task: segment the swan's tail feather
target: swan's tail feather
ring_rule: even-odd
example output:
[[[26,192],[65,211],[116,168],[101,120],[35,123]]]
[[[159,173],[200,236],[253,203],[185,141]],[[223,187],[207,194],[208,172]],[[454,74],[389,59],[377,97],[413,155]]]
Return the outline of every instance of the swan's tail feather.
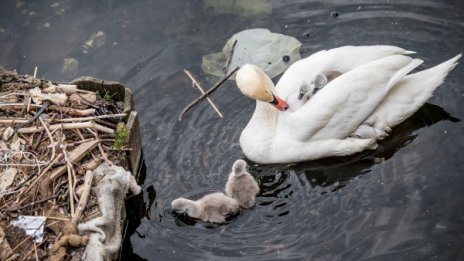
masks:
[[[451,59],[429,69],[405,76],[399,82],[395,84],[386,97],[369,118],[366,123],[371,125],[380,130],[385,130],[394,126],[400,123],[410,116],[416,111],[432,96],[435,89],[443,83],[445,78],[448,74],[457,64],[462,55],[460,54]]]
[[[393,75],[388,84],[388,86],[393,86],[402,79],[410,72],[424,62],[422,61],[424,60],[417,59],[413,59],[411,62],[399,70]]]
[[[387,53],[389,53],[389,55],[401,54],[402,55],[415,54],[416,52],[414,51],[406,50],[402,48],[396,46],[386,45],[380,45],[378,46],[373,46],[377,49],[378,53],[379,51]]]

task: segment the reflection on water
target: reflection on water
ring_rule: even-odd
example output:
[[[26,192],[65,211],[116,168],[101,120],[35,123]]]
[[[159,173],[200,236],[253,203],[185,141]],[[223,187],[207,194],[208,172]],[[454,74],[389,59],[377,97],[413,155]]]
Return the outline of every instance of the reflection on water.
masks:
[[[221,49],[227,39],[233,34],[244,29],[262,27],[298,38],[302,43],[302,57],[321,49],[352,44],[391,44],[419,52],[417,56],[425,61],[421,68],[428,68],[461,52],[464,33],[464,6],[461,0],[436,1],[426,0],[400,1],[310,1],[306,0],[288,1],[150,1],[146,0],[130,2],[117,0],[79,1],[64,0],[31,2],[3,1],[0,5],[0,65],[24,73],[32,73],[34,66],[39,66],[39,77],[66,81],[77,75],[89,75],[123,82],[133,90],[141,120],[147,170],[143,195],[128,198],[130,224],[122,259],[173,260],[276,260],[359,260],[364,259],[387,260],[464,260],[462,247],[464,191],[464,162],[461,155],[464,148],[462,104],[464,100],[464,66],[458,65],[427,105],[400,126],[373,152],[369,151],[351,157],[327,159],[295,165],[251,166],[251,172],[258,180],[262,190],[253,209],[244,210],[225,225],[215,226],[173,214],[169,203],[178,196],[197,198],[211,191],[222,190],[233,162],[243,156],[237,141],[254,108],[253,102],[243,97],[231,81],[211,97],[226,116],[221,121],[207,103],[201,103],[182,123],[176,120],[181,109],[198,95],[183,74],[182,68],[190,69],[207,87],[209,79],[200,72],[201,56]],[[65,58],[79,61],[76,67],[64,68]],[[91,37],[101,35],[90,44]]]

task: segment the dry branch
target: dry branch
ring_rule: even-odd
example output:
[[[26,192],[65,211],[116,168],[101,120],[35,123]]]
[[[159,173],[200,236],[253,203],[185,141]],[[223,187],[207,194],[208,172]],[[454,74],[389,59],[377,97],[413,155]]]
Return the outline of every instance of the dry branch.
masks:
[[[184,69],[184,73],[190,78],[192,82],[200,91],[204,96],[205,92],[203,89],[193,76],[189,71]],[[208,96],[207,98],[206,98],[212,107],[216,112],[219,116],[221,118],[223,118],[223,116],[222,114],[216,106]]]
[[[76,209],[75,214],[72,218],[72,223],[76,225],[79,221],[82,214],[86,206],[88,197],[89,196],[93,178],[93,171],[86,171],[86,173],[84,181],[84,185],[83,190]]]
[[[74,190],[72,172],[73,174],[73,167],[65,147],[63,147],[63,152],[66,163],[66,165],[68,176],[68,189],[69,193],[70,209],[70,216],[73,217],[75,212],[74,205]]]
[[[73,116],[87,116],[91,115],[95,113],[95,109],[91,109],[81,110],[65,107],[55,106],[57,105],[52,105],[48,108],[51,110],[59,112]]]
[[[238,67],[237,67],[233,70],[217,83],[210,89],[204,94],[199,97],[188,105],[188,106],[184,108],[179,117],[179,121],[181,121],[184,115],[189,111],[197,104],[202,100],[204,99],[213,92],[217,89],[229,78],[240,68]]]
[[[235,47],[238,41],[236,40],[238,39],[235,39],[231,47],[229,55],[226,61],[225,67],[224,68],[224,72],[227,73],[229,69],[231,61],[232,61],[232,59],[234,52]]]
[[[71,115],[72,116],[87,116],[91,115],[95,113],[95,109],[89,109],[83,110],[75,109],[67,107],[53,105],[49,105],[48,109],[53,111],[60,112]],[[39,108],[43,106],[35,104],[28,103],[30,104],[16,103],[3,103],[5,104],[0,104],[0,107],[6,107],[11,109],[20,110],[26,108]]]
[[[63,129],[81,129],[92,128],[100,131],[105,133],[114,134],[114,130],[103,126],[98,124],[94,122],[80,122],[78,123],[68,123],[52,125],[49,127],[50,131],[54,131],[62,128]],[[38,127],[34,126],[36,127],[29,127],[18,130],[19,133],[23,133],[23,134],[39,132],[43,131],[45,129],[42,127]]]
[[[121,113],[117,114],[103,115],[96,116],[82,117],[74,118],[70,118],[56,119],[52,121],[54,122],[73,122],[90,121],[98,119],[118,118],[127,116],[127,114],[125,113]],[[30,120],[27,119],[20,119],[16,118],[12,119],[6,118],[0,118],[0,124],[16,124],[24,123]],[[45,122],[49,122],[52,120],[48,119],[41,119]]]
[[[99,143],[99,141],[95,140],[93,140],[88,142],[80,144],[80,145],[70,152],[69,153],[69,160],[74,164],[78,162],[85,156],[89,154]],[[65,172],[66,172],[67,167],[66,166],[62,166],[57,169],[50,175],[50,180],[54,180],[60,176]]]
[[[54,159],[55,155],[55,143],[50,131],[45,123],[40,116],[39,119],[48,136],[50,140],[50,145],[52,148],[52,155],[50,161]]]

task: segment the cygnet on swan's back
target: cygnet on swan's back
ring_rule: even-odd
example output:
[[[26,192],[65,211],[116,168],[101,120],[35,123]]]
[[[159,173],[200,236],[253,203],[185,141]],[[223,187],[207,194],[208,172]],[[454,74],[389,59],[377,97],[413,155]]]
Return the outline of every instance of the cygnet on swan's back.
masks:
[[[237,160],[233,165],[232,172],[229,176],[225,187],[225,191],[227,195],[233,198],[237,199],[241,207],[246,208],[250,208],[254,205],[256,196],[260,190],[258,184],[255,180],[250,174],[246,172],[246,162],[242,160]]]
[[[195,201],[183,198],[179,198],[172,201],[171,205],[174,210],[179,213],[185,213],[190,216],[194,218],[199,218],[205,222],[218,223],[224,223],[227,216],[237,213],[239,210],[239,204],[237,200],[228,196],[221,192],[217,192],[215,193],[207,194],[200,199]]]

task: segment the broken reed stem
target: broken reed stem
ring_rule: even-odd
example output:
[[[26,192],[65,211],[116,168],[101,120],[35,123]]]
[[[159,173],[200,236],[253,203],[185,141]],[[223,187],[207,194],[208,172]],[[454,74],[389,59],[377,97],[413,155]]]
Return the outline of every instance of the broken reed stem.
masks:
[[[47,218],[49,219],[61,221],[69,221],[69,218],[64,218],[51,216]]]
[[[103,148],[101,144],[102,143],[98,143],[98,147],[103,158],[105,162],[111,166],[113,165],[113,161],[112,163],[108,158],[107,154],[105,153]]]
[[[0,193],[0,198],[4,196],[16,193],[21,191],[22,187],[30,181],[34,176],[35,175],[30,175],[30,176],[26,178],[26,179],[13,189],[14,190],[7,191]]]
[[[50,131],[54,131],[62,128],[65,129],[79,129],[92,128],[100,131],[105,133],[114,134],[114,130],[103,126],[98,124],[90,121],[88,122],[68,123],[51,125],[49,128]],[[19,129],[18,132],[23,134],[30,133],[39,132],[43,131],[43,127],[38,127],[34,126],[36,127],[30,127]]]
[[[83,135],[82,134],[79,129],[75,129],[75,131],[78,135],[82,142],[83,141],[85,140],[85,139]]]
[[[83,191],[79,200],[78,205],[76,209],[75,215],[72,218],[72,223],[76,225],[79,221],[81,216],[85,209],[92,184],[93,176],[93,171],[91,171],[87,170],[85,175],[84,182],[84,186]]]
[[[72,116],[89,116],[95,113],[95,109],[92,109],[80,110],[67,107],[58,106],[54,105],[49,105],[48,109],[53,111],[60,112],[68,114]],[[31,108],[38,108],[42,107],[41,105],[33,104],[30,103],[30,102],[26,104],[22,103],[7,103],[1,104],[0,102],[0,107],[9,107],[13,109],[24,109],[26,105],[28,112],[30,107]]]
[[[0,124],[7,124],[20,123],[24,123],[28,121],[29,120],[23,119],[0,119]]]
[[[59,84],[56,86],[56,90],[65,92],[67,94],[72,94],[77,92],[78,93],[90,93],[95,94],[95,92],[89,91],[87,90],[77,89],[77,85],[73,84]]]
[[[28,240],[30,240],[28,239],[32,240],[32,236],[30,235],[29,235],[24,239],[17,245],[12,249],[11,253],[14,253],[16,249]]]
[[[0,163],[0,166],[6,166],[6,167],[10,166],[27,167],[35,167],[33,166],[38,167],[43,165],[47,165],[50,163],[48,162],[45,162],[41,163],[30,164],[22,163]]]
[[[39,120],[43,126],[50,140],[50,146],[52,146],[52,155],[49,161],[50,162],[54,159],[55,155],[55,143],[50,131],[45,123],[41,117],[39,117]]]
[[[71,211],[70,216],[73,217],[75,212],[74,205],[74,193],[72,177],[72,169],[73,167],[71,161],[70,161],[66,150],[64,146],[63,148],[63,152],[67,167],[68,177],[69,195],[70,205],[70,209]]]
[[[54,105],[52,105],[48,108],[51,110],[59,112],[64,114],[68,114],[74,116],[87,116],[91,115],[95,113],[95,109],[90,109],[80,110],[66,107],[62,107]]]
[[[107,155],[104,150],[101,144],[101,142],[99,142],[98,145],[99,150],[101,154],[101,155],[105,162],[111,166],[114,164],[109,160]],[[98,134],[93,131],[92,130],[88,128],[87,131],[88,131],[93,135],[97,141],[100,141]]]
[[[75,193],[78,180],[77,181],[76,171],[73,165],[71,163],[71,168],[73,180],[72,188],[73,192],[73,193],[74,198],[77,202],[78,198]]]
[[[44,113],[45,110],[49,107],[50,103],[49,101],[45,101],[44,103],[31,119],[30,119],[26,122],[16,126],[14,129],[14,133],[15,133],[20,129],[34,122],[40,115]]]
[[[61,122],[65,122],[82,121],[88,121],[98,119],[115,118],[120,117],[124,117],[128,115],[125,113],[121,113],[119,114],[104,115],[87,117],[77,118],[69,118],[54,120],[56,121]]]
[[[36,204],[42,203],[48,201],[48,200],[56,198],[59,195],[55,195],[48,197],[44,199],[38,200],[27,204],[17,208],[10,209],[9,211],[16,211],[21,210],[28,207],[32,206]]]
[[[21,192],[18,198],[25,193],[26,193],[31,190],[44,175],[45,174],[53,167],[53,165],[59,161],[63,155],[62,153],[61,153],[37,176],[36,177],[34,181],[24,190]]]
[[[30,111],[31,103],[32,99],[31,96],[29,96],[27,106],[27,110],[25,111],[29,112]]]
[[[56,119],[52,121],[55,122],[72,122],[87,121],[91,121],[97,119],[102,119],[113,118],[124,117],[128,115],[125,113],[120,113],[118,114],[103,115],[97,116],[84,117],[76,118],[72,118]],[[0,124],[23,123],[27,122],[29,120],[25,119],[12,119],[0,118]],[[44,120],[46,122],[50,122],[49,118]]]
[[[184,108],[179,117],[179,121],[181,121],[184,115],[189,111],[197,104],[202,100],[204,99],[213,92],[217,89],[229,78],[241,67],[237,67],[233,70],[217,83],[210,89],[202,95],[192,102],[186,107]]]
[[[204,90],[200,85],[189,71],[184,69],[184,73],[189,77],[192,82],[199,90],[204,96],[205,92]],[[221,118],[223,118],[223,116],[222,114],[216,106],[208,96],[207,98],[206,98],[212,107],[216,112],[219,116]]]
[[[36,261],[40,261],[39,260],[37,249],[36,243],[34,241],[34,247],[35,257]]]

